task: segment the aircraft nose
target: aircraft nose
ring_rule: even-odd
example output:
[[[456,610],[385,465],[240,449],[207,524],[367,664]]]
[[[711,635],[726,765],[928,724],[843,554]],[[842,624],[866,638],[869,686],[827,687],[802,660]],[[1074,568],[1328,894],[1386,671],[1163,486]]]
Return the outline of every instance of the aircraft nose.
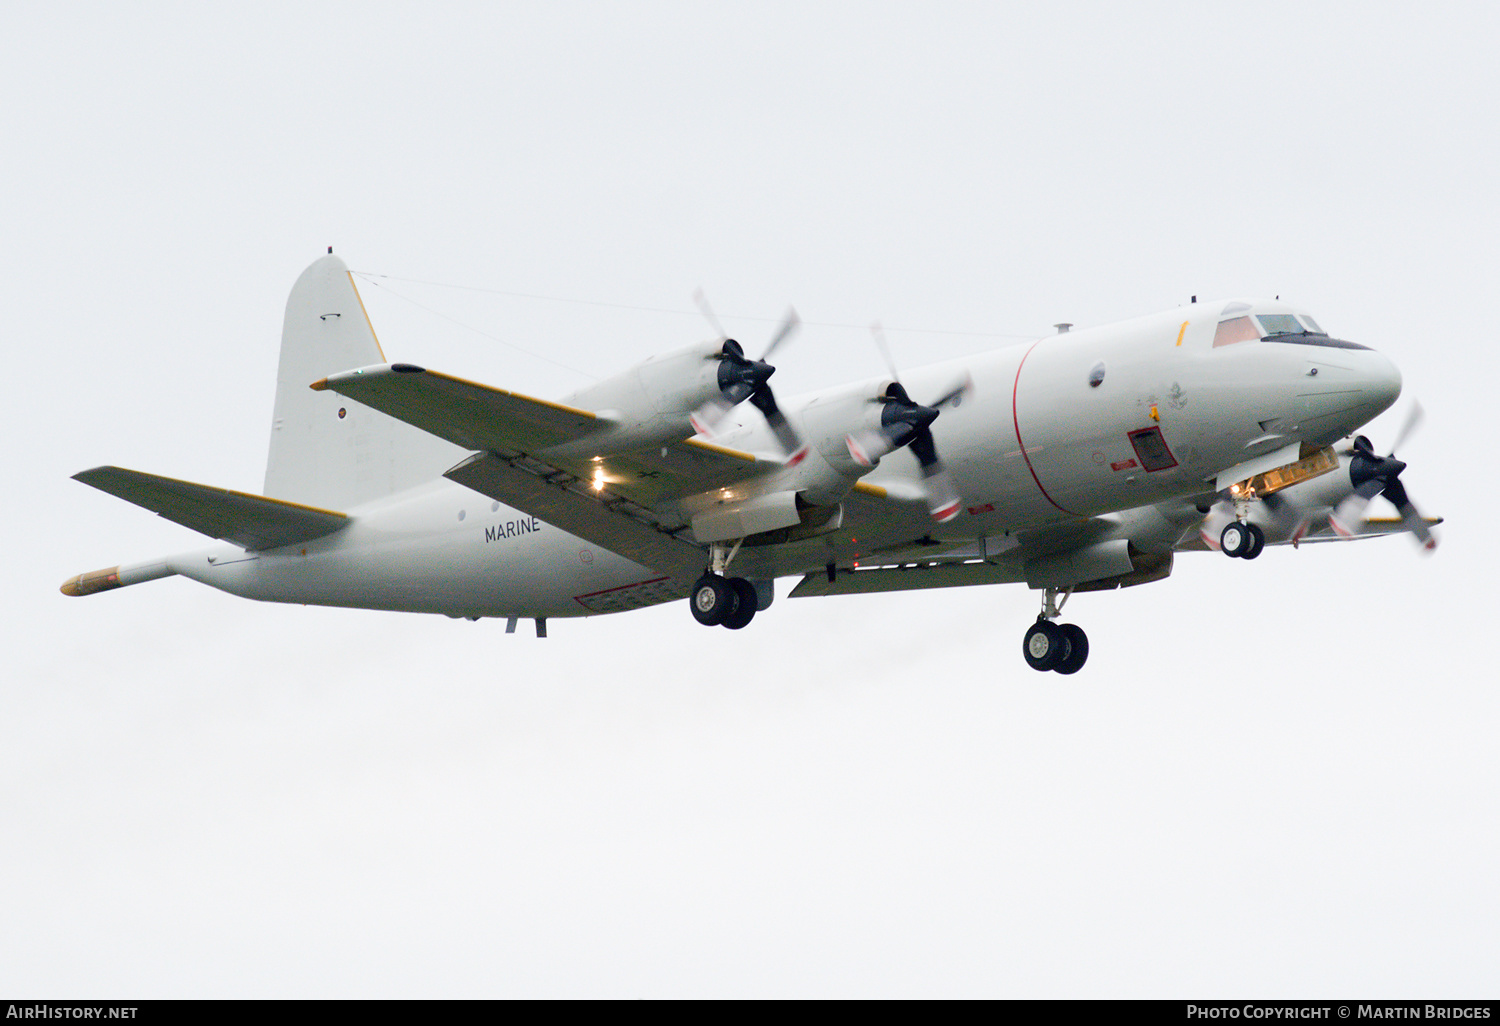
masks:
[[[1394,404],[1402,389],[1401,374],[1392,361],[1379,352],[1362,347],[1332,349],[1309,356],[1305,364],[1302,391],[1304,439],[1318,438],[1332,440],[1354,431]]]
[[[1402,378],[1398,368],[1382,354],[1373,350],[1368,353],[1367,366],[1364,370],[1366,377],[1365,389],[1372,404],[1378,404],[1380,412],[1394,404],[1402,389]]]

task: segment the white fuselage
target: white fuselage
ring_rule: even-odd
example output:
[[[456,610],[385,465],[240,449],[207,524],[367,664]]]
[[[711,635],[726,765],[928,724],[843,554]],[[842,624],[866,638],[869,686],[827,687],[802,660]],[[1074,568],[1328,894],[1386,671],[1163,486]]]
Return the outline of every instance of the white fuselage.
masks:
[[[965,511],[948,524],[934,524],[919,501],[903,504],[912,537],[977,538],[1214,491],[1218,476],[1289,445],[1324,446],[1353,431],[1393,403],[1400,390],[1400,375],[1387,359],[1373,350],[1268,341],[1214,347],[1216,328],[1228,311],[1223,303],[1197,305],[912,370],[902,380],[914,400],[930,400],[967,375],[974,388],[931,425],[936,446],[962,497]],[[229,543],[171,558],[173,571],[228,592],[261,600],[478,616],[562,617],[631,608],[677,596],[651,587],[664,576],[442,478],[348,511],[354,521],[344,530],[313,542],[250,554]],[[838,462],[846,435],[865,417],[885,381],[873,380],[780,401],[781,406],[813,451],[811,459]],[[746,405],[734,409],[716,442],[752,452],[775,452],[776,444],[760,415]],[[885,457],[865,480],[901,497],[919,493],[921,477],[912,455],[901,449]],[[772,574],[813,570],[814,565],[775,565]],[[1255,313],[1291,311],[1279,303],[1256,303]]]

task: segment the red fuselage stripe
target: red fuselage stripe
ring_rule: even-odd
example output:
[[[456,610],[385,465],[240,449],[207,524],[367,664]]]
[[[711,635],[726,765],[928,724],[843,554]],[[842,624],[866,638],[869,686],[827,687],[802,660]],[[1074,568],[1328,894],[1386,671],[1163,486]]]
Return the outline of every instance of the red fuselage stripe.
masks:
[[[1062,512],[1077,515],[1061,506],[1050,496],[1042,485],[1030,460],[1020,433],[1017,404],[1020,374],[1026,360],[1030,354],[1042,340],[1040,339],[1027,350],[1018,366],[1013,387],[1012,405],[1013,421],[1017,442],[1026,465],[1039,491],[1048,502]]]

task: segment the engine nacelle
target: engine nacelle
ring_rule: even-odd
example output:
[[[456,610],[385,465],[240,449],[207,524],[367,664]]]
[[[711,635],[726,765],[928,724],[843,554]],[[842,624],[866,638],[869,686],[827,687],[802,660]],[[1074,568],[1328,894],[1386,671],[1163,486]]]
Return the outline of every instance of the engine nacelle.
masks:
[[[873,469],[874,464],[860,464],[849,452],[847,441],[849,435],[879,429],[883,406],[876,399],[884,392],[886,381],[856,386],[817,398],[798,413],[802,435],[809,447],[808,457],[794,470],[788,471],[782,480],[803,495],[806,501],[819,506],[833,506],[839,503],[858,480]]]
[[[1071,587],[1076,591],[1106,590],[1151,582],[1169,576],[1172,566],[1172,553],[1148,553],[1140,551],[1126,539],[1119,538],[1028,560],[1024,564],[1025,579],[1029,587],[1036,589],[1051,587]]]
[[[570,442],[547,451],[551,454],[566,456],[608,455],[682,440],[696,433],[689,418],[696,409],[721,395],[720,375],[722,342],[713,341],[655,356],[621,373],[580,390],[562,401],[568,405],[588,410],[613,423],[611,427],[576,442]]]

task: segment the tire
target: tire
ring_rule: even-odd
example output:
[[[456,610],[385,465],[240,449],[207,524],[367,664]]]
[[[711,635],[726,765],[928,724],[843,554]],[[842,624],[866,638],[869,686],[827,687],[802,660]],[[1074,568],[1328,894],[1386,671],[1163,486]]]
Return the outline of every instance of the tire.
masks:
[[[1258,525],[1248,523],[1247,528],[1251,539],[1250,543],[1242,558],[1249,560],[1257,558],[1264,549],[1266,542],[1264,532]]]
[[[1248,551],[1252,537],[1248,525],[1234,520],[1226,526],[1221,533],[1220,540],[1221,549],[1224,554],[1232,558],[1241,558]]]
[[[1068,641],[1058,626],[1047,620],[1039,620],[1026,631],[1023,640],[1023,655],[1028,665],[1039,671],[1052,670],[1068,656]]]
[[[1086,662],[1089,652],[1089,645],[1087,637],[1083,629],[1073,624],[1068,623],[1056,625],[1068,643],[1068,653],[1052,668],[1057,672],[1063,674],[1076,673]]]
[[[746,579],[737,577],[727,580],[735,595],[734,607],[727,613],[722,621],[723,626],[732,630],[739,630],[749,624],[758,610],[758,599],[754,585]]]
[[[706,574],[695,583],[690,594],[690,605],[694,618],[701,624],[708,626],[716,626],[722,624],[734,607],[736,595],[734,590],[727,580],[715,574]]]

